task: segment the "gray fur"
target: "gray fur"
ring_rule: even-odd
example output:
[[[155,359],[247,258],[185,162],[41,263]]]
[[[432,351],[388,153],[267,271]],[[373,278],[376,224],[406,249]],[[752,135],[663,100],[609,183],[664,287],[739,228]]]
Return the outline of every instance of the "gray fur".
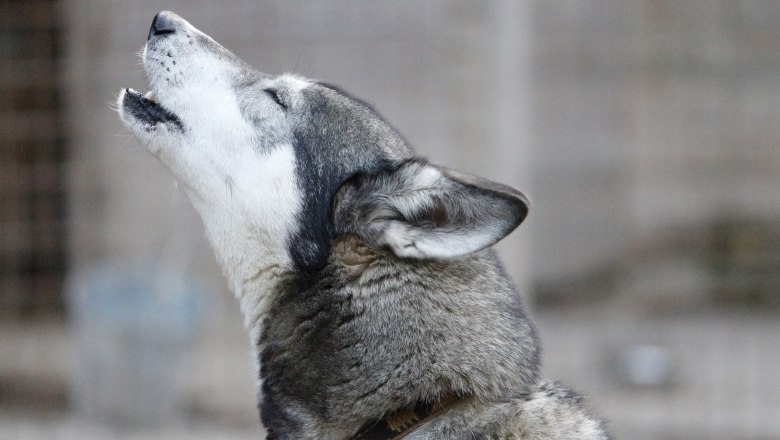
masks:
[[[528,201],[517,190],[483,179],[438,167],[416,157],[404,139],[369,106],[330,85],[284,75],[277,77],[259,73],[175,14],[163,12],[157,18],[166,31],[157,35],[152,28],[143,59],[157,102],[129,90],[119,96],[121,118],[180,181],[201,215],[219,260],[241,304],[258,358],[260,415],[271,439],[348,439],[364,426],[407,406],[455,394],[473,396],[414,430],[409,439],[605,439],[603,426],[583,410],[580,398],[568,389],[539,379],[540,350],[535,328],[526,315],[519,296],[490,246],[514,230],[528,214]]]

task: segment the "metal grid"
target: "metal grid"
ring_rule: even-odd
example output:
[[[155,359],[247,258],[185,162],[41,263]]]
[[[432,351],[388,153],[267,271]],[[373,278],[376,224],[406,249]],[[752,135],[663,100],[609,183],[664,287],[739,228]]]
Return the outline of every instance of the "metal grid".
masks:
[[[30,316],[45,312],[61,311],[61,286],[64,270],[63,207],[64,191],[63,179],[64,141],[60,122],[61,110],[57,69],[61,51],[61,30],[56,17],[56,2],[50,0],[16,1],[2,0],[0,7],[0,315]]]

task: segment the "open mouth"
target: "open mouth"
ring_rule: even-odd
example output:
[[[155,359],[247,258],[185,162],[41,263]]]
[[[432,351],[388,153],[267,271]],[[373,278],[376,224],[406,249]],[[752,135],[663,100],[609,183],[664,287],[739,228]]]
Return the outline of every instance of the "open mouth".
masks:
[[[174,114],[166,109],[156,101],[150,92],[145,95],[131,88],[127,88],[123,102],[123,106],[138,120],[149,125],[156,125],[162,123],[171,123],[180,129],[183,127],[179,118]]]

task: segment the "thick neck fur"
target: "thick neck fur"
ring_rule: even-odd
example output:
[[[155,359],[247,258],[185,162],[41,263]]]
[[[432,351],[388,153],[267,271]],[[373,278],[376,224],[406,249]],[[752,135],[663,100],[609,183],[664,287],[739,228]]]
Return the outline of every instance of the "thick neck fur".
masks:
[[[343,236],[335,241],[329,264],[318,273],[281,278],[265,319],[255,323],[263,329],[254,329],[260,358],[262,387],[261,416],[273,438],[342,438],[366,423],[419,400],[433,401],[449,392],[472,395],[483,401],[499,401],[529,393],[538,380],[538,348],[535,331],[525,315],[519,298],[491,249],[450,261],[411,262],[372,248],[354,236]]]

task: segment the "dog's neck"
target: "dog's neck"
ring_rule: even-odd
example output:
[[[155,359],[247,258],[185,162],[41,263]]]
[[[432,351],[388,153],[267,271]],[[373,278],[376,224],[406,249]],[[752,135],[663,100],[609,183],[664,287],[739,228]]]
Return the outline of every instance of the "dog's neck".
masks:
[[[281,235],[268,234],[263,226],[246,222],[246,213],[238,212],[234,206],[214,206],[192,196],[193,204],[202,217],[208,238],[231,289],[238,299],[244,319],[245,326],[250,333],[252,344],[257,342],[262,320],[266,315],[279,284],[293,274],[293,264],[285,247],[286,243]]]

